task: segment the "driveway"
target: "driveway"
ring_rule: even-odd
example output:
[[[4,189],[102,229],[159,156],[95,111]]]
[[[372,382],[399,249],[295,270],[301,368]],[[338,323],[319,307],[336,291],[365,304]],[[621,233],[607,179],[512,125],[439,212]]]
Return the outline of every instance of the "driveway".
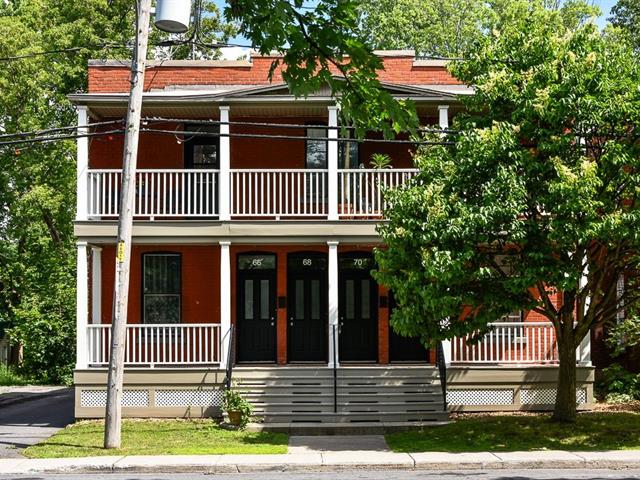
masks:
[[[38,443],[47,438],[74,421],[74,402],[73,389],[69,388],[52,392],[43,397],[35,399],[24,398],[25,400],[0,407],[0,458],[10,458],[21,457],[20,451],[28,446]]]

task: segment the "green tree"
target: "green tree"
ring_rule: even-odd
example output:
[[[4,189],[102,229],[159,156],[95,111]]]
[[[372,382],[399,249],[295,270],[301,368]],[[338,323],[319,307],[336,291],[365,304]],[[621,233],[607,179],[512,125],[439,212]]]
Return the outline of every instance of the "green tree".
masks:
[[[492,28],[502,23],[508,23],[528,7],[534,9],[543,7],[553,11],[560,12],[567,26],[575,27],[590,17],[598,15],[600,10],[587,1],[579,0],[483,0],[371,0],[360,3],[359,10],[363,29],[369,41],[377,49],[414,49],[420,55],[439,57],[463,57],[475,48],[476,43],[482,40]]]
[[[592,23],[570,30],[559,13],[535,7],[495,29],[464,62],[453,64],[452,73],[476,91],[466,103],[470,114],[458,117],[455,127],[459,132],[454,145],[422,148],[415,159],[421,173],[409,188],[390,193],[389,223],[378,228],[388,248],[377,251],[377,279],[392,289],[399,305],[392,318],[392,326],[402,333],[420,337],[426,342],[487,331],[487,324],[519,309],[535,311],[554,324],[559,350],[559,379],[554,418],[562,422],[575,420],[576,350],[593,325],[612,320],[621,302],[630,307],[638,299],[637,287],[640,216],[635,199],[640,187],[640,144],[637,139],[640,122],[640,66],[628,43],[613,28],[603,35]],[[624,274],[628,285],[622,298],[616,298],[616,279]],[[553,303],[551,296],[557,292],[562,302]]]
[[[640,50],[640,0],[618,0],[618,1],[611,11],[612,15],[608,20],[614,25],[620,27],[627,32],[636,50]]]
[[[8,331],[12,339],[24,346],[23,372],[38,381],[63,382],[70,379],[75,353],[75,245],[72,222],[75,212],[75,141],[68,140],[54,143],[0,148],[0,334]],[[127,45],[133,36],[135,2],[127,0],[10,0],[0,3],[0,48],[0,58],[28,55],[27,58],[0,61],[0,133],[9,133],[75,125],[77,116],[66,95],[87,89],[87,59],[105,57],[129,59],[129,48],[116,47]],[[227,40],[233,29],[221,21],[219,13],[206,2],[209,13],[203,21],[203,41]],[[78,49],[65,53],[40,55],[36,53],[63,49]]]

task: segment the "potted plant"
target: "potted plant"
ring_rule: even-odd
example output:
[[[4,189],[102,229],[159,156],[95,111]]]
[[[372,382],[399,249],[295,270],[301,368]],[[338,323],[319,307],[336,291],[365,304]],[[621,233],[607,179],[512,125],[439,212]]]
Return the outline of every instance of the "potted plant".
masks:
[[[383,153],[375,153],[371,155],[370,164],[372,168],[377,170],[384,169],[388,169],[392,168],[392,161],[391,157],[387,154]]]
[[[252,412],[252,405],[244,399],[237,391],[230,389],[224,392],[224,398],[222,407],[229,419],[229,424],[240,429],[244,429],[251,418]]]

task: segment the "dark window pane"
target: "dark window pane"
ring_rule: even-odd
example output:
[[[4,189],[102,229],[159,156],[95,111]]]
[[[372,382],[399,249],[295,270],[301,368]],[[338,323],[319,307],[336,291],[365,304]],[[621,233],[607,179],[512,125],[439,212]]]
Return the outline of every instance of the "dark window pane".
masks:
[[[354,319],[355,313],[354,280],[346,280],[345,303],[346,303],[345,307],[346,319]]]
[[[313,320],[320,320],[320,300],[321,296],[320,287],[320,280],[311,280],[311,316]]]
[[[244,319],[253,319],[254,313],[254,301],[253,280],[248,279],[244,281]]]
[[[260,318],[263,320],[267,320],[270,318],[269,309],[269,303],[270,297],[269,293],[270,289],[270,281],[266,279],[260,279]]]
[[[371,282],[368,280],[361,280],[361,317],[364,319],[370,319],[370,311],[371,289]]]
[[[174,324],[180,322],[180,295],[145,295],[144,300],[144,322],[148,324]]]
[[[327,169],[327,142],[324,140],[307,140],[306,145],[306,168],[311,169]],[[327,130],[323,128],[308,128],[306,131],[308,137],[327,138]]]
[[[295,317],[298,321],[304,319],[304,280],[295,280]]]
[[[252,254],[243,254],[238,257],[238,264],[240,270],[272,270],[276,268],[276,259],[275,255],[265,254],[266,255]]]
[[[207,168],[216,168],[218,163],[217,154],[217,145],[194,145],[193,158],[194,167]]]

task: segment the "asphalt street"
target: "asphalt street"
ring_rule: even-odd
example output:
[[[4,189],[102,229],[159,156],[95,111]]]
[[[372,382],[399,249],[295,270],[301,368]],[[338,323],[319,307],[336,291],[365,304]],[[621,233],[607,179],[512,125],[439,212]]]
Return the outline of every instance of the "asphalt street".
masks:
[[[640,470],[594,470],[590,471],[580,470],[506,470],[484,471],[440,471],[436,472],[388,470],[384,471],[368,470],[314,473],[293,473],[289,472],[269,473],[224,474],[216,475],[194,474],[78,474],[29,474],[20,476],[0,475],[0,480],[78,480],[90,478],[94,480],[254,480],[258,478],[262,480],[414,480],[530,480],[623,480],[640,479]]]
[[[74,401],[72,388],[53,393],[43,398],[26,400],[22,402],[0,407],[0,458],[12,458],[21,457],[20,450],[29,446],[40,442],[49,437],[57,431],[74,421]]]

